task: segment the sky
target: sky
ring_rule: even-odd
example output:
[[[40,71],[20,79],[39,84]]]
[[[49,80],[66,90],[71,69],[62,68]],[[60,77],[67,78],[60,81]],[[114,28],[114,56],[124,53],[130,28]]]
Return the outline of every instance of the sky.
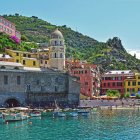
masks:
[[[36,16],[53,24],[58,25],[66,25],[76,31],[80,32],[85,35],[87,35],[99,41],[106,42],[109,38],[118,37],[122,40],[123,45],[127,51],[132,54],[136,53],[140,59],[140,0],[0,0],[0,15],[7,14],[13,14],[18,13],[25,16]]]

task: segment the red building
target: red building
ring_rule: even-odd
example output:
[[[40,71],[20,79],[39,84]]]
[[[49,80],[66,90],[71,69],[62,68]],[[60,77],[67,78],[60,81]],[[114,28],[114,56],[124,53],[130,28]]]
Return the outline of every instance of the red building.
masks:
[[[124,85],[124,81],[127,77],[131,76],[130,77],[134,76],[134,73],[130,70],[118,70],[116,71],[110,71],[106,73],[103,75],[102,74],[101,89],[101,94],[106,94],[106,91],[109,89],[113,90],[117,90],[122,94],[126,93],[125,92]]]
[[[100,75],[99,70],[97,66],[97,65],[90,64],[83,62],[77,61],[79,62],[66,61],[66,67],[68,70],[70,75],[74,76],[79,77],[79,81],[81,85],[81,94],[83,94],[84,95],[92,98],[94,96],[98,95],[100,92]]]
[[[21,37],[21,36],[20,32],[16,30],[15,24],[12,23],[4,18],[0,16],[0,32],[3,32],[11,36],[15,36],[20,39]]]

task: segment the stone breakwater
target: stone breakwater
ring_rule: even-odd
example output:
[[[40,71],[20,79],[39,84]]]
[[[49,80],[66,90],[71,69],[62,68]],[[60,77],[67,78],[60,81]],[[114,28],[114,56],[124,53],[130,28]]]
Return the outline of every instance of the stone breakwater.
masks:
[[[110,100],[104,100],[98,99],[96,100],[81,100],[79,106],[82,107],[90,107],[105,106],[140,106],[140,99],[124,99]]]

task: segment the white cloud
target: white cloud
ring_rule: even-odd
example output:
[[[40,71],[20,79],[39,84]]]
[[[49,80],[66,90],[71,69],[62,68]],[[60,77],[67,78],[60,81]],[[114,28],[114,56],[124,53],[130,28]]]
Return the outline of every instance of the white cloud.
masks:
[[[136,54],[136,58],[140,59],[140,50],[138,50],[128,49],[127,52],[134,56],[134,54]]]

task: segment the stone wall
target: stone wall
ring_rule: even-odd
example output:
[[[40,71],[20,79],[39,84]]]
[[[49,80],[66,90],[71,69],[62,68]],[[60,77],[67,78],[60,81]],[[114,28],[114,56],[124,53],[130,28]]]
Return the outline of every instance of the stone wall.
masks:
[[[15,99],[21,104],[32,104],[37,106],[42,105],[40,106],[50,105],[54,105],[55,101],[62,106],[70,104],[77,104],[79,103],[80,85],[72,77],[65,73],[57,71],[48,70],[39,72],[40,71],[35,71],[15,70],[0,70],[0,105],[3,105],[6,101],[6,100],[11,98]],[[19,82],[17,77],[20,77],[20,84]],[[7,77],[6,79],[3,77]]]

